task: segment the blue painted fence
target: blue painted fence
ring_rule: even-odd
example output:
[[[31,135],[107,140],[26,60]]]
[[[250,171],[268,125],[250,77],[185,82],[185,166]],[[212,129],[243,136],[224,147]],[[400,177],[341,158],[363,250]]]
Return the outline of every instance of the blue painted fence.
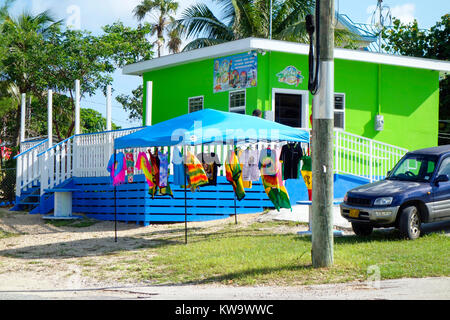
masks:
[[[116,187],[116,194],[117,216],[118,221],[128,221],[146,225],[152,222],[179,222],[185,220],[185,204],[184,189],[171,184],[174,197],[164,196],[155,196],[154,200],[148,192],[148,186],[143,175],[134,175],[134,183],[126,183]],[[73,213],[85,213],[89,217],[102,220],[114,220],[115,205],[114,194],[114,188],[111,184],[109,177],[97,177],[81,178],[73,177],[73,188],[82,190],[73,193]],[[224,218],[234,214],[234,192],[231,185],[224,176],[218,176],[217,181],[217,186],[206,186],[195,192],[187,191],[187,221],[200,221]],[[264,191],[261,182],[257,182],[249,189],[245,189],[246,193],[245,199],[236,202],[236,210],[237,214],[261,212],[266,208],[272,208],[273,206]],[[172,176],[169,180],[171,183]]]

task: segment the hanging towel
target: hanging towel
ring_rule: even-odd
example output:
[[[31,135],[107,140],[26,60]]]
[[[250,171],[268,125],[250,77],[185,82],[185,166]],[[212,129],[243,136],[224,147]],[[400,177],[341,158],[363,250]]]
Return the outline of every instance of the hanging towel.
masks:
[[[109,160],[107,167],[108,172],[110,172],[111,183],[115,186],[116,186],[125,182],[126,164],[126,160],[124,154],[120,152],[116,154],[117,155],[112,154]],[[114,163],[114,156],[116,160]]]
[[[261,177],[263,183],[264,189],[269,198],[274,205],[278,212],[280,208],[286,208],[292,210],[289,197],[287,190],[284,185],[282,178],[282,172],[281,163],[279,160],[280,150],[265,149],[261,151],[260,159],[261,159],[260,163]]]
[[[126,163],[126,169],[127,181],[128,183],[132,183],[133,182],[134,164],[134,157],[132,152],[127,152],[125,153]]]
[[[188,176],[189,180],[189,185],[192,191],[194,191],[201,185],[207,184],[209,181],[202,164],[200,162],[190,151],[186,151],[185,160],[186,172]]]
[[[225,163],[226,174],[226,178],[231,184],[238,200],[242,200],[245,196],[245,192],[242,177],[242,171],[235,150],[228,150],[227,157]]]

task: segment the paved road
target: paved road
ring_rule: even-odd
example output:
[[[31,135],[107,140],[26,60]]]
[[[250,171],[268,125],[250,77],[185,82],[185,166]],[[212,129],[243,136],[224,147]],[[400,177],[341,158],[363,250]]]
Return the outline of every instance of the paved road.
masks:
[[[378,282],[365,282],[341,284],[332,284],[290,287],[248,287],[214,286],[205,285],[197,286],[184,285],[180,286],[137,286],[86,288],[81,289],[73,288],[58,289],[50,288],[44,288],[37,290],[0,290],[0,300],[45,300],[50,299],[55,300],[69,300],[73,299],[82,300],[138,300],[142,299],[149,300],[378,300],[382,299],[393,300],[450,300],[450,277],[435,278],[407,279],[385,280]]]

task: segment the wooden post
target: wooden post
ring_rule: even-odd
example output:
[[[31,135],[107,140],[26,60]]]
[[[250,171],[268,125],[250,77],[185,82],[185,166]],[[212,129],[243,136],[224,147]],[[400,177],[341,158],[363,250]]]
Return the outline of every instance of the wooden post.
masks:
[[[316,4],[316,10],[319,10],[319,18],[320,34],[316,34],[320,45],[319,60],[319,88],[313,100],[313,123],[314,133],[312,137],[312,214],[312,263],[314,268],[327,267],[333,265],[333,145],[334,109],[334,60],[333,51],[334,45],[333,18],[335,14],[334,9],[334,0],[318,0]]]

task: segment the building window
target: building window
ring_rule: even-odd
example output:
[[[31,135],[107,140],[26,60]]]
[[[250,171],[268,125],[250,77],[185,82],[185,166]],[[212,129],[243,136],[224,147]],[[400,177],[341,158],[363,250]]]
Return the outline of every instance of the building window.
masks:
[[[344,130],[345,128],[345,94],[335,94],[334,101],[335,99],[334,108],[334,126],[335,128]]]
[[[246,92],[245,90],[242,90],[238,91],[234,91],[229,93],[229,111],[232,112],[243,114],[245,114],[246,108],[245,110],[246,104]]]
[[[193,97],[189,98],[189,113],[190,113],[201,110],[203,109],[204,97],[202,96],[198,96],[200,97]]]

